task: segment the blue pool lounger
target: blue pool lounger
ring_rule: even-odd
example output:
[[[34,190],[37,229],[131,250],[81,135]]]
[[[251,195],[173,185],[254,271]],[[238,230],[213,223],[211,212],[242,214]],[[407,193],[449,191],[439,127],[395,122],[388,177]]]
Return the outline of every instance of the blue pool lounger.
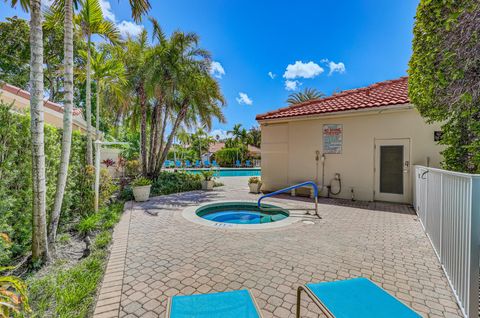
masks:
[[[357,278],[353,279],[330,282],[316,283],[307,284],[298,288],[297,293],[297,307],[296,318],[300,317],[300,303],[302,290],[306,293],[328,318],[421,318],[421,316],[366,278]]]
[[[180,296],[176,296],[169,298],[167,306],[166,318],[254,318],[263,318],[257,304],[248,290],[236,290],[238,291],[221,292],[217,293]]]

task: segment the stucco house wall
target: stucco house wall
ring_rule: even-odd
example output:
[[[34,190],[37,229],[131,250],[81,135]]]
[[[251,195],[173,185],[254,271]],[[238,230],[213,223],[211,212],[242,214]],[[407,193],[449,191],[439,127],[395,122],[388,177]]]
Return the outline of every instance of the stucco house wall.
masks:
[[[7,104],[12,105],[12,110],[22,114],[29,113],[30,107],[30,94],[26,91],[11,85],[6,84],[3,86],[0,85],[0,100]],[[46,123],[58,128],[63,128],[63,107],[55,103],[48,101],[44,101],[44,119]],[[73,123],[72,125],[74,130],[78,130],[82,132],[86,132],[86,122],[82,115],[81,111],[75,110],[73,117]]]
[[[343,124],[343,145],[341,154],[325,154],[325,186],[333,179],[336,173],[340,173],[342,184],[342,191],[336,197],[348,199],[352,197],[352,188],[355,199],[368,201],[375,200],[375,139],[387,139],[408,138],[410,143],[410,160],[408,189],[405,198],[406,203],[412,203],[412,195],[413,165],[429,165],[433,167],[438,167],[442,159],[440,153],[442,149],[434,140],[434,132],[440,130],[440,124],[427,125],[423,119],[411,105],[394,105],[366,111],[346,112],[319,115],[315,117],[293,118],[260,121],[262,134],[262,168],[263,190],[272,191],[304,181],[313,180],[322,185],[322,162],[315,160],[317,150],[322,154],[323,145],[322,130],[324,124]],[[321,194],[326,195],[326,188]],[[332,184],[336,188],[337,183]]]

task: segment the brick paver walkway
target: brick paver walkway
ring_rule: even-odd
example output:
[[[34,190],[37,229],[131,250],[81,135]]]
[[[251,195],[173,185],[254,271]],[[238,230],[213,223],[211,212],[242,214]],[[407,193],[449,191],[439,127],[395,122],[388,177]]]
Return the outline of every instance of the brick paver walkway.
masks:
[[[168,296],[180,294],[205,293],[249,288],[257,300],[265,317],[294,317],[297,286],[310,282],[330,281],[361,276],[369,278],[425,317],[461,317],[450,288],[431,247],[415,215],[409,214],[405,206],[384,206],[382,211],[368,209],[369,205],[356,207],[325,204],[320,204],[320,213],[324,218],[311,225],[300,222],[287,227],[273,230],[248,231],[217,229],[191,223],[181,216],[182,210],[188,206],[218,200],[257,199],[255,195],[247,194],[246,178],[226,180],[227,185],[212,192],[193,192],[154,198],[149,202],[135,205],[125,213],[116,230],[112,254],[97,305],[94,317],[163,317]],[[311,202],[281,198],[266,201],[297,208],[312,208]],[[306,317],[319,317],[318,311],[313,304],[305,299],[302,304]],[[159,212],[157,216],[148,215],[146,211]]]

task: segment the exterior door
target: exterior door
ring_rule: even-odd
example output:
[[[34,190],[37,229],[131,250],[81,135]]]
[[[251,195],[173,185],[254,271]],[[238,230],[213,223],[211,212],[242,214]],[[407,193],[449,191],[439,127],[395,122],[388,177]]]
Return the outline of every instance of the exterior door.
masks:
[[[406,203],[409,202],[410,180],[410,139],[375,139],[375,200]]]

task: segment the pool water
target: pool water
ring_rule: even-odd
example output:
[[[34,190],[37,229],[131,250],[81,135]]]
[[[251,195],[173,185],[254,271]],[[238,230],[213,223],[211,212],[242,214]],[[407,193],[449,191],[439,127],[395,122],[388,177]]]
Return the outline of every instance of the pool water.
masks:
[[[262,204],[263,209],[259,209],[254,202],[229,202],[227,203],[220,203],[212,204],[202,207],[197,210],[197,215],[207,220],[215,222],[237,224],[261,224],[279,221],[289,216],[289,214],[287,210],[268,204]]]
[[[227,169],[223,169],[219,168],[221,169],[213,169],[214,172],[216,177],[224,177],[245,176],[260,176],[261,174],[261,169],[259,168],[246,168],[230,169],[232,168]],[[188,173],[196,174],[200,174],[202,170],[203,171],[207,170],[209,169],[186,169],[185,171]]]

